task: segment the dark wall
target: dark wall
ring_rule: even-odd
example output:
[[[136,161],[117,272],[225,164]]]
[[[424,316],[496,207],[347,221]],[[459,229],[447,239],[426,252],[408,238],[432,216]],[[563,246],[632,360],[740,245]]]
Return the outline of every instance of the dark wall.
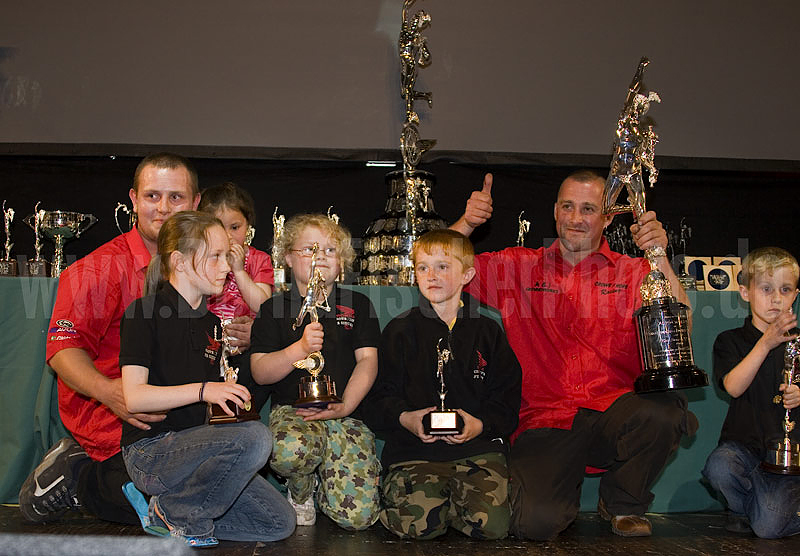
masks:
[[[765,245],[779,245],[800,256],[800,236],[797,232],[797,191],[800,184],[800,172],[699,170],[663,169],[656,187],[648,192],[647,203],[667,226],[677,229],[683,217],[694,232],[688,250],[690,255],[712,255],[745,254],[748,249]],[[383,211],[387,195],[384,179],[387,168],[369,168],[359,161],[334,162],[219,158],[194,158],[202,188],[232,179],[250,191],[255,199],[258,218],[255,246],[268,251],[272,236],[271,216],[275,206],[288,217],[301,211],[326,211],[330,204],[357,241],[369,223]],[[17,211],[12,231],[13,255],[33,256],[33,232],[21,220],[31,213],[38,200],[46,210],[68,210],[94,214],[100,221],[83,235],[67,244],[66,252],[73,257],[83,255],[118,234],[112,213],[118,201],[129,205],[128,192],[138,157],[58,157],[0,156],[0,198]],[[553,205],[560,182],[575,166],[560,164],[485,164],[439,160],[422,167],[438,176],[432,195],[438,212],[450,223],[460,216],[471,190],[480,188],[485,171],[494,172],[495,215],[491,222],[476,231],[473,237],[477,251],[495,250],[516,244],[519,211],[533,223],[525,245],[537,248],[554,237]],[[53,245],[47,242],[44,253],[50,259]],[[617,216],[629,222],[631,216]]]

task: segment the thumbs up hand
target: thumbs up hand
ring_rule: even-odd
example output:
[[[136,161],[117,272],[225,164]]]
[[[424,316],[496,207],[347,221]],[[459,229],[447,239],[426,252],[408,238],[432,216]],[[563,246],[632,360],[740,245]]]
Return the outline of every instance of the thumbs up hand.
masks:
[[[492,173],[487,173],[484,178],[482,190],[477,191],[473,191],[467,202],[464,214],[451,228],[462,233],[466,236],[470,235],[474,229],[486,222],[492,216],[492,198],[491,193],[493,178]]]

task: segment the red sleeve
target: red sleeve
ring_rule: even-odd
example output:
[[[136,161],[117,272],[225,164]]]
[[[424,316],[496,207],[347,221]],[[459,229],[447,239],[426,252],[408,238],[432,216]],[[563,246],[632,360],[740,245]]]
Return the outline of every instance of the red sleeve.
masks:
[[[245,267],[248,274],[254,282],[269,284],[271,287],[274,283],[274,272],[270,256],[266,253],[250,246]]]

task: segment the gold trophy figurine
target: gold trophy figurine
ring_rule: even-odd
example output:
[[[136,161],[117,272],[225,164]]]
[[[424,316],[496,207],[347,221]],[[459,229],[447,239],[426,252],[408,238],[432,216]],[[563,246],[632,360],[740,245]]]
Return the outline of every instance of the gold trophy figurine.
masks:
[[[228,414],[217,404],[208,403],[209,420],[209,424],[218,424],[233,423],[254,420],[260,420],[260,415],[253,410],[250,401],[247,401],[242,409],[237,405],[228,405],[234,415],[232,416]],[[217,337],[217,331],[216,326],[214,332],[214,340],[222,343],[223,346],[220,361],[220,374],[224,382],[236,383],[238,379],[238,375],[239,369],[230,366],[228,358],[232,353],[229,338],[226,327],[227,322],[222,324],[222,337]]]
[[[437,370],[436,375],[440,385],[438,395],[440,399],[440,408],[430,412],[423,416],[422,421],[424,433],[428,435],[440,436],[447,435],[456,435],[463,432],[464,422],[460,414],[453,410],[446,409],[445,404],[446,391],[444,375],[444,366],[453,358],[451,350],[447,347],[442,350],[441,345],[444,338],[440,338],[437,343]]]
[[[304,376],[300,378],[299,391],[299,398],[294,402],[293,407],[312,408],[326,408],[329,403],[339,403],[343,401],[337,396],[335,384],[329,376],[321,374],[324,364],[324,357],[320,351],[316,351],[309,354],[303,359],[292,363],[295,368],[306,370],[310,376]],[[324,275],[317,267],[316,259],[319,248],[317,243],[314,243],[311,259],[311,265],[304,299],[298,315],[292,327],[294,331],[301,326],[307,314],[312,322],[319,322],[318,308],[330,312]]]
[[[18,272],[17,263],[11,256],[11,250],[12,246],[10,230],[15,213],[13,208],[6,209],[6,201],[4,200],[2,204],[2,208],[6,240],[5,241],[5,252],[4,256],[0,261],[0,276],[17,276]]]
[[[272,217],[273,225],[273,235],[272,260],[274,267],[274,288],[276,292],[288,291],[288,286],[286,282],[286,271],[283,265],[277,263],[276,254],[276,246],[284,233],[285,215],[278,215],[278,207],[276,206]]]
[[[795,421],[790,420],[790,410],[786,409],[783,421],[784,438],[772,444],[768,449],[766,460],[761,463],[762,468],[773,473],[788,475],[800,475],[800,445],[789,438],[790,433],[795,429]],[[784,382],[789,386],[796,383],[800,375],[800,337],[786,343],[784,355]],[[776,395],[773,400],[776,404],[782,403],[782,395]],[[790,333],[794,334],[799,331],[795,329]]]
[[[665,248],[654,246],[646,250],[645,255],[651,267],[640,288],[642,306],[634,313],[643,372],[634,382],[635,392],[640,393],[706,386],[709,382],[706,374],[694,364],[689,327],[688,307],[673,298],[670,282],[658,268],[657,260],[666,256]],[[651,125],[645,124],[644,117],[648,110],[651,102],[660,102],[660,96],[654,91],[644,92],[643,73],[650,60],[643,56],[631,83],[619,118],[614,141],[611,166],[603,194],[603,214],[610,215],[632,212],[637,222],[645,212],[645,189],[642,177],[643,168],[648,171],[648,180],[651,187],[655,184],[658,172],[654,165],[654,149],[658,139]],[[627,191],[629,206],[614,204],[624,186]]]
[[[518,231],[517,246],[524,247],[525,235],[529,232],[531,224],[529,220],[523,219],[524,210],[518,215]]]

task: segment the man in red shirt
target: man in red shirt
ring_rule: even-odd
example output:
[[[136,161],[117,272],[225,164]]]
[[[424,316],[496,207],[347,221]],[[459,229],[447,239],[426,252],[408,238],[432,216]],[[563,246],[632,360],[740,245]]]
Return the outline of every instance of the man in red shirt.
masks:
[[[46,357],[58,376],[59,409],[62,422],[75,438],[64,438],[47,452],[43,460],[24,482],[19,495],[21,512],[30,521],[43,522],[57,518],[68,509],[79,507],[103,519],[137,525],[140,521],[122,493],[121,486],[129,480],[120,452],[122,420],[142,429],[150,429],[150,423],[165,419],[163,414],[132,414],[127,411],[123,397],[118,359],[120,346],[120,320],[127,306],[142,295],[146,269],[156,249],[158,233],[164,221],[176,212],[195,209],[200,199],[196,174],[187,159],[169,152],[147,156],[137,167],[129,194],[138,223],[133,230],[115,238],[68,267],[60,276],[57,296],[47,336]]]
[[[476,277],[465,290],[501,312],[506,333],[523,369],[522,400],[519,425],[514,435],[510,458],[512,514],[511,532],[521,538],[545,540],[555,537],[575,519],[580,506],[580,492],[586,465],[606,470],[600,483],[599,513],[611,522],[613,532],[625,536],[649,536],[653,530],[644,513],[654,497],[649,489],[683,434],[692,430],[694,416],[687,411],[686,397],[679,393],[633,394],[633,381],[641,372],[633,313],[641,303],[639,286],[650,268],[646,260],[612,252],[602,234],[613,218],[602,214],[603,177],[591,171],[577,171],[562,182],[554,209],[558,238],[550,247],[535,249],[517,247],[475,256]],[[487,174],[483,189],[472,193],[463,216],[452,227],[467,236],[492,215],[491,174]],[[630,228],[639,249],[667,245],[666,232],[651,210]],[[657,261],[678,300],[688,305],[688,299],[666,257]]]

